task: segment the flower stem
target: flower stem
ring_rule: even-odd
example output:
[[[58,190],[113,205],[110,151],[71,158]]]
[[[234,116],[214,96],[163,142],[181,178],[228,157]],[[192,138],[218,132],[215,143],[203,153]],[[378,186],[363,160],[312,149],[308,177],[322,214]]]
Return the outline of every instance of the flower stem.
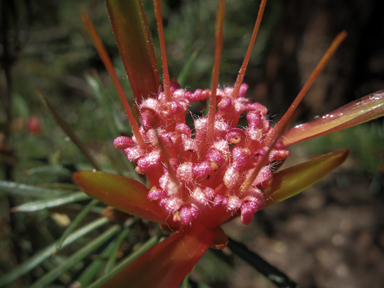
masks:
[[[214,133],[214,127],[216,108],[216,92],[218,84],[220,65],[221,58],[223,45],[223,29],[225,9],[225,0],[220,0],[218,4],[216,21],[215,34],[215,51],[212,82],[210,101],[208,117],[207,138],[207,143],[206,147],[208,148],[213,143]]]
[[[115,71],[111,60],[107,53],[104,45],[88,15],[83,14],[81,18],[89,33],[93,41],[99,55],[103,63],[110,75],[115,86],[117,91],[126,113],[131,128],[140,148],[145,149],[146,145],[139,130],[139,128],[135,120],[134,116],[127,100],[120,82]]]
[[[165,97],[166,101],[171,101],[172,97],[170,89],[170,80],[168,66],[167,62],[166,49],[164,35],[164,31],[163,27],[161,9],[161,5],[160,0],[154,0],[155,11],[158,30],[160,43],[161,53],[163,72],[163,80]]]
[[[258,174],[261,169],[266,163],[268,159],[270,153],[279,139],[282,135],[293,114],[293,113],[303,98],[305,94],[318,76],[347,35],[346,31],[341,31],[333,41],[330,46],[327,50],[324,55],[315,68],[299,93],[285,114],[272,131],[267,137],[264,144],[268,149],[264,155],[260,160],[256,167],[248,178],[244,182],[241,186],[240,191],[240,195],[245,192],[250,188],[252,184],[255,180]]]
[[[338,34],[329,47],[311,74],[293,102],[282,118],[280,120],[271,134],[267,136],[266,143],[268,145],[273,142],[275,138],[283,133],[292,116],[294,112],[305,95],[315,80],[324,68],[339,46],[343,41],[347,35],[346,31],[343,31]]]
[[[244,77],[252,52],[256,38],[264,12],[267,0],[262,0],[260,6],[258,14],[252,34],[250,42],[244,59],[240,70],[236,81],[234,86],[233,93],[233,97],[236,98],[238,97],[241,85],[243,83]]]

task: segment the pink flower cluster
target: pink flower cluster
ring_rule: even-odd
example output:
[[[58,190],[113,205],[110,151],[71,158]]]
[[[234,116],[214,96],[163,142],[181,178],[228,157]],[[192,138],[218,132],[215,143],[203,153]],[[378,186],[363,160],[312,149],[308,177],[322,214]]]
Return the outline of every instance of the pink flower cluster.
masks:
[[[186,123],[185,116],[191,102],[204,100],[210,97],[211,91],[198,89],[192,92],[181,89],[177,82],[172,79],[171,86],[172,101],[167,101],[164,92],[160,92],[157,98],[146,99],[139,107],[141,123],[140,132],[145,142],[144,146],[139,144],[136,139],[122,136],[115,139],[114,144],[116,148],[123,149],[129,160],[137,164],[136,171],[140,174],[146,174],[152,188],[148,194],[148,199],[155,201],[173,217],[173,221],[190,226],[194,221],[205,222],[214,215],[226,215],[227,219],[240,213],[242,223],[247,225],[253,220],[253,215],[264,202],[264,195],[261,190],[269,186],[272,181],[271,161],[283,161],[290,153],[280,141],[268,156],[268,164],[262,168],[249,190],[242,193],[240,187],[269,148],[264,142],[266,136],[274,130],[266,118],[267,109],[259,103],[252,103],[244,97],[248,86],[242,83],[239,95],[233,95],[233,88],[217,89],[217,109],[214,122],[213,143],[207,143],[208,116],[194,120],[194,134]],[[240,117],[245,112],[249,127],[237,128]],[[212,227],[218,223],[226,219],[218,219],[212,222]],[[219,210],[225,213],[212,213]]]

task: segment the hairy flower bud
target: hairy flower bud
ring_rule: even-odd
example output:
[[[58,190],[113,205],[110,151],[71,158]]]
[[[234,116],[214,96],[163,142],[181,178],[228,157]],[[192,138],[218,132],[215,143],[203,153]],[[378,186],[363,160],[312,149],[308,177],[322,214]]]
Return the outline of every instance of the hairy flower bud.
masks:
[[[208,116],[194,120],[195,135],[187,125],[184,117],[190,102],[208,99],[211,93],[208,89],[198,89],[192,92],[180,88],[173,79],[171,92],[172,100],[166,99],[164,92],[160,92],[156,99],[147,99],[140,105],[140,117],[144,126],[139,128],[147,148],[139,148],[135,138],[117,137],[114,142],[116,148],[123,149],[129,160],[137,164],[136,171],[141,174],[146,174],[152,187],[147,196],[151,201],[157,201],[159,206],[169,213],[172,219],[182,225],[193,225],[194,221],[202,222],[206,225],[214,227],[227,219],[239,214],[243,223],[248,224],[252,221],[253,215],[264,202],[264,194],[260,191],[271,184],[273,176],[269,163],[273,161],[283,161],[289,154],[280,140],[270,152],[267,163],[260,171],[248,191],[242,191],[242,184],[251,175],[253,170],[265,155],[268,148],[264,142],[267,136],[274,129],[266,119],[267,109],[259,103],[252,103],[243,97],[248,87],[245,83],[240,86],[239,95],[233,95],[234,91],[232,87],[217,89],[218,107],[213,123],[209,123]],[[236,127],[240,117],[244,112],[248,121],[248,127],[242,128]],[[213,141],[207,141],[208,126],[213,127]]]

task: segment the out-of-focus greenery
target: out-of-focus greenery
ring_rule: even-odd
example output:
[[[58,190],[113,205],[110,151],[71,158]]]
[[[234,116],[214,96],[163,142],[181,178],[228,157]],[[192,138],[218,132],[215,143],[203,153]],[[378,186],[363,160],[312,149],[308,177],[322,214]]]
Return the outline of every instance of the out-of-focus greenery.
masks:
[[[367,177],[370,183],[369,188],[369,192],[376,194],[384,189],[384,181],[383,177],[384,171],[384,150],[383,146],[384,140],[384,129],[382,121],[378,121],[363,124],[344,130],[335,133],[312,139],[299,144],[301,148],[305,151],[312,157],[327,153],[331,151],[348,148],[350,149],[350,154],[348,160],[343,166],[345,172],[354,174],[361,177]],[[337,179],[338,184],[342,187],[348,183],[348,177],[342,176]],[[341,167],[340,171],[344,171]]]
[[[312,139],[307,141],[302,144],[312,156],[323,154],[328,152],[331,150],[342,149],[347,147],[350,148],[350,158],[352,158],[353,163],[351,168],[356,172],[371,175],[375,174],[380,168],[384,161],[384,152],[383,148],[384,138],[384,128],[382,123],[376,122],[356,126],[339,132]]]

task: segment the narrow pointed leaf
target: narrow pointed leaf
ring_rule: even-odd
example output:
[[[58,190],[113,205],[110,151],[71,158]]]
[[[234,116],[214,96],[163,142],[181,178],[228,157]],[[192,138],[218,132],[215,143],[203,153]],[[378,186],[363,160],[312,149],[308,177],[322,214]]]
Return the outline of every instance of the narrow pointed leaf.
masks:
[[[67,228],[62,235],[58,241],[58,244],[55,253],[55,255],[60,248],[61,248],[62,244],[65,240],[72,232],[77,226],[92,209],[93,207],[99,203],[100,202],[96,199],[94,199],[81,211]]]
[[[131,85],[132,90],[138,105],[145,99],[157,94],[160,84],[157,65],[152,42],[147,22],[141,1],[137,0],[125,1],[127,0],[106,0],[107,7],[112,28],[121,57]]]
[[[14,196],[28,197],[39,198],[46,198],[58,196],[68,193],[62,191],[51,189],[43,188],[35,186],[7,181],[0,181],[0,192],[4,192]]]
[[[200,50],[196,49],[189,58],[185,64],[177,79],[177,81],[182,88],[184,87],[186,83],[186,79],[188,75],[189,74],[193,64],[195,62],[197,55],[199,51]]]
[[[53,207],[48,210],[52,213],[67,214],[70,218],[78,217],[76,216],[84,209],[84,205],[77,203],[72,203],[74,204],[69,204],[65,206]],[[104,217],[107,217],[102,214],[105,208],[106,207],[101,207],[95,206],[97,207],[92,207],[90,212],[93,214],[91,217],[97,215],[95,216],[100,215]]]
[[[63,261],[63,259],[58,260],[60,259],[56,258],[56,259],[51,258],[47,258],[41,265],[41,266],[45,271],[49,271],[55,269],[55,268],[59,263]],[[71,280],[71,274],[67,271],[58,277],[57,280],[62,283],[69,283]],[[45,288],[55,288],[50,286],[49,286]]]
[[[156,203],[147,199],[147,194],[149,190],[141,183],[135,180],[112,174],[101,172],[85,171],[81,171],[74,174],[73,179],[87,194],[113,207],[129,214],[159,223],[163,223],[167,216]]]
[[[202,226],[185,226],[149,250],[134,261],[113,278],[101,287],[110,287],[121,288],[125,287],[146,288],[146,287],[157,288],[167,287],[168,288],[177,288],[196,263],[210,246],[215,236],[213,232],[208,230]]]
[[[78,279],[69,287],[88,287],[88,286],[95,277],[101,270],[105,264],[108,257],[112,253],[115,242],[111,242],[104,250],[102,253],[100,253],[98,258],[94,260],[93,261],[84,271]]]
[[[56,249],[58,241],[53,242],[53,243],[34,254],[35,255],[26,260],[17,267],[8,273],[0,276],[0,288],[10,283],[34,268],[46,259],[52,256]],[[66,238],[62,245],[64,247],[72,243],[81,237],[98,228],[108,223],[110,220],[104,217],[96,220],[88,224],[77,230]]]
[[[45,175],[65,176],[69,176],[71,175],[71,171],[62,165],[60,164],[56,164],[58,165],[47,165],[35,167],[30,169],[24,170],[24,173],[27,175],[31,175],[41,173]]]
[[[107,273],[113,269],[115,265],[116,261],[117,254],[121,244],[126,237],[130,232],[131,230],[131,226],[134,222],[135,221],[130,221],[129,223],[124,229],[118,236],[115,242],[113,249],[109,255],[111,255],[110,256],[106,265],[105,269],[105,273]],[[132,217],[131,219],[128,220],[132,220]]]
[[[95,169],[100,170],[100,168],[98,164],[87,148],[80,139],[74,132],[67,123],[59,114],[57,111],[46,97],[38,90],[37,91],[37,92],[40,98],[44,104],[49,110],[55,119],[57,123],[79,149],[92,165]]]
[[[152,247],[159,241],[158,236],[156,235],[151,238],[136,250],[128,256],[110,271],[102,276],[96,281],[91,284],[88,288],[97,288],[119,273],[122,269]]]
[[[110,99],[110,95],[106,93],[103,88],[100,80],[95,71],[93,75],[86,74],[85,77],[89,87],[91,88],[93,94],[99,103],[100,106],[103,107],[103,112],[107,114],[108,125],[111,135],[118,135],[120,131],[125,131],[124,130],[123,126],[120,120],[119,126],[115,125],[117,124],[114,120],[115,110],[112,106]],[[119,116],[115,118],[120,119]],[[121,129],[119,130],[119,128],[123,128]]]
[[[181,288],[190,288],[189,283],[189,274],[187,274],[187,275],[184,279],[181,285]]]
[[[325,155],[320,156],[300,164],[286,169],[274,174],[272,184],[263,191],[265,195],[265,201],[263,205],[263,208],[267,207],[278,202],[280,202],[297,194],[309,187],[320,180],[344,162],[348,155],[349,150],[347,149],[333,152]]]
[[[107,241],[121,229],[120,225],[116,224],[92,241],[86,245],[86,246],[79,250],[65,261],[58,266],[54,269],[50,271],[32,285],[31,284],[30,288],[42,288],[49,284],[56,279],[63,273],[72,267],[91,253],[93,251]]]
[[[31,212],[49,208],[54,207],[60,206],[71,203],[85,200],[90,199],[92,198],[86,194],[82,192],[76,192],[78,193],[74,193],[60,197],[57,197],[53,199],[42,200],[31,202],[11,208],[11,212]]]
[[[384,116],[384,90],[381,90],[368,95],[356,101],[350,103],[328,114],[314,120],[308,123],[296,126],[287,131],[283,136],[283,142],[285,146],[288,146],[302,141],[348,128],[374,119]]]

